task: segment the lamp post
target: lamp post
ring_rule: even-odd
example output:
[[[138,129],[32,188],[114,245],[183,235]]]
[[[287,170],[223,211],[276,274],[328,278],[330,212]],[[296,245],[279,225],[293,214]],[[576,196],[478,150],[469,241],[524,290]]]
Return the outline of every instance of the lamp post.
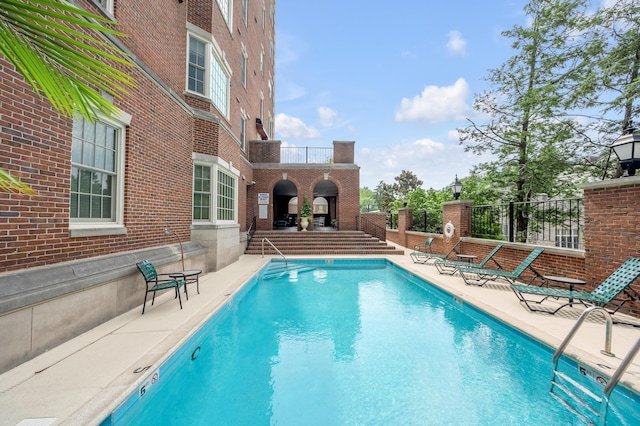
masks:
[[[458,200],[462,189],[462,183],[458,180],[457,173],[454,181],[451,185],[451,187],[453,194],[455,200]]]
[[[627,170],[628,176],[634,176],[637,169],[640,169],[640,134],[634,133],[636,129],[630,120],[628,126],[624,131],[622,135],[611,145],[611,149],[613,150],[617,157],[622,170]]]
[[[367,212],[370,212],[371,210],[371,203],[368,203],[367,206]]]
[[[164,227],[164,233],[165,235],[169,235],[171,234],[175,236],[179,243],[181,254],[181,256],[182,270],[185,271],[184,260],[184,254],[182,242],[177,233],[172,232],[168,227]]]

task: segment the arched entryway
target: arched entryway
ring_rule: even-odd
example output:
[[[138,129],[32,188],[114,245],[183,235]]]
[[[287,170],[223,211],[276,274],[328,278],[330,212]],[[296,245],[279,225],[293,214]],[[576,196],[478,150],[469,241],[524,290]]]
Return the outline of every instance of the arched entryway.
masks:
[[[295,227],[297,226],[297,191],[296,187],[291,181],[285,180],[281,180],[273,187],[273,216],[274,220],[272,225],[272,229],[285,229]]]
[[[331,180],[324,180],[317,183],[314,188],[313,195],[313,206],[314,228],[327,227],[337,227],[338,215],[338,188]]]

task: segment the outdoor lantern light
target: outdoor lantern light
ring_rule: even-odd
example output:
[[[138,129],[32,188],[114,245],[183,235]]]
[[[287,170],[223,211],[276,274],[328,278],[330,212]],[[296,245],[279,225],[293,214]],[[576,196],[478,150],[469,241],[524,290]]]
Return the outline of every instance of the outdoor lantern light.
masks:
[[[407,201],[406,197],[403,197],[403,207],[405,207],[406,209],[407,205]]]
[[[617,156],[621,169],[626,170],[629,176],[635,176],[636,169],[640,169],[640,134],[636,134],[632,122],[629,120],[629,124],[622,135],[611,145],[611,148]]]
[[[451,185],[451,187],[453,194],[455,200],[458,200],[462,189],[462,183],[458,180],[457,173],[454,181]]]

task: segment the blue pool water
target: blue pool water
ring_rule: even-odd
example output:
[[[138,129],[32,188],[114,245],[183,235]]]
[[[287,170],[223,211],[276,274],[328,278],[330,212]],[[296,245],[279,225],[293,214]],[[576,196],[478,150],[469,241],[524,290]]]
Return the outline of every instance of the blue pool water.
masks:
[[[103,424],[144,425],[576,425],[586,424],[550,396],[551,350],[384,260],[358,261],[304,261],[305,268],[293,262],[292,271],[276,278],[255,278],[163,365],[154,370],[145,384],[106,420]],[[609,424],[633,424],[640,408],[640,400],[628,392],[614,392],[613,401],[617,404]],[[576,376],[579,368],[572,360],[562,358],[561,367]],[[597,389],[599,385],[584,375],[585,385]],[[267,277],[270,265],[258,275]]]

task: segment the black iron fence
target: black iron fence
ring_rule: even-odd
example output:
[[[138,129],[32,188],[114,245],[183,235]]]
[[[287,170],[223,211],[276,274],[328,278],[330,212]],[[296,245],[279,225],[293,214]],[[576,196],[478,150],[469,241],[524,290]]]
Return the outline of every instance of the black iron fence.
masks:
[[[397,229],[398,225],[398,214],[396,213],[389,213],[386,218],[387,228],[390,229]]]
[[[472,206],[472,237],[506,240],[512,242],[519,242],[577,249],[583,248],[584,212],[583,200],[579,198],[542,200],[518,203],[514,202],[503,204]]]
[[[437,210],[414,210],[412,213],[412,230],[421,232],[436,233],[443,233],[443,213],[441,209]]]
[[[287,164],[326,164],[333,163],[333,148],[315,147],[281,147],[280,150],[281,156],[280,163]]]

